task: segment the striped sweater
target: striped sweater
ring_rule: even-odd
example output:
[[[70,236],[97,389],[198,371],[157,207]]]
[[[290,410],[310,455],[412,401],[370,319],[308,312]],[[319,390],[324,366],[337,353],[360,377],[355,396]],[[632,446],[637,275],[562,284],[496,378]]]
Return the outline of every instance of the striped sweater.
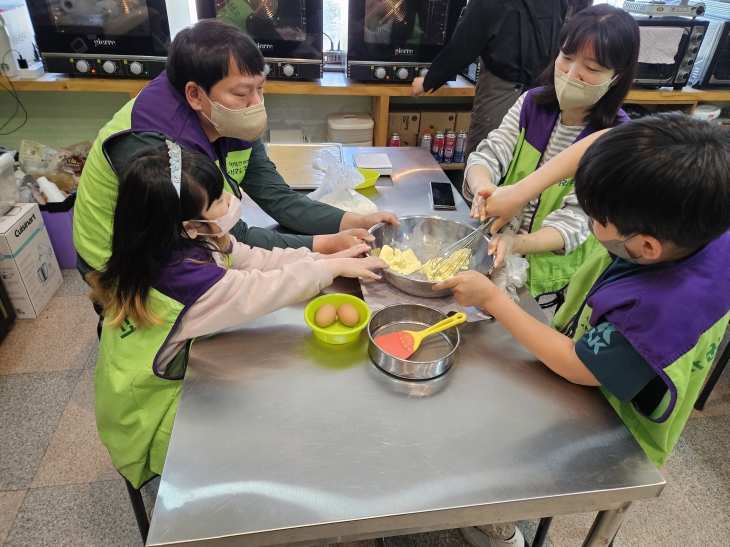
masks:
[[[474,165],[482,165],[489,169],[492,181],[499,184],[506,174],[511,163],[520,132],[519,127],[520,114],[524,100],[524,93],[509,111],[498,128],[490,132],[487,138],[480,143],[475,152],[469,155],[465,172],[465,181],[469,170]],[[542,227],[552,227],[560,233],[564,241],[564,250],[555,252],[558,254],[568,253],[583,243],[589,237],[588,218],[578,204],[574,191],[563,199],[561,208],[549,214],[543,222]],[[538,168],[574,143],[586,125],[568,126],[562,124],[560,116],[540,162]],[[540,198],[535,198],[522,209],[521,234],[528,232]],[[466,182],[463,188],[464,197],[469,200],[473,199],[473,191]]]

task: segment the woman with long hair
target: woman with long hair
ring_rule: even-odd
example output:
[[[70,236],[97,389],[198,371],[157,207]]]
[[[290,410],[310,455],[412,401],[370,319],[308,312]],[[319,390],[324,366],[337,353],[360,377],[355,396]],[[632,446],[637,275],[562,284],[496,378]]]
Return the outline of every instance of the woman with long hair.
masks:
[[[510,110],[498,129],[493,130],[469,158],[465,172],[464,196],[472,201],[472,216],[484,220],[486,216],[485,200],[498,185],[514,185],[574,143],[597,132],[629,121],[621,107],[632,85],[638,62],[639,44],[639,28],[635,20],[625,12],[609,5],[598,5],[584,9],[572,17],[563,27],[559,40],[559,51],[541,77],[542,86],[526,92]],[[503,262],[504,254],[525,254],[530,264],[527,285],[534,296],[561,292],[596,244],[588,229],[588,219],[576,202],[572,177],[553,185],[527,204],[505,232],[494,237],[492,243],[497,267]]]

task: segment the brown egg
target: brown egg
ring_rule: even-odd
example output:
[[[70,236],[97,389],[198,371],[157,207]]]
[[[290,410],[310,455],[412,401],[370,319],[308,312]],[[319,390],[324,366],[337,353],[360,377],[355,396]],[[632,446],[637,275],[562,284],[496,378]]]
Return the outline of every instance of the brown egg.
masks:
[[[350,327],[354,327],[359,323],[360,319],[359,314],[353,306],[349,304],[343,304],[338,307],[337,314],[338,318],[343,325]]]
[[[323,304],[317,311],[315,315],[315,322],[319,327],[324,328],[328,327],[335,321],[336,317],[337,310],[333,304]]]

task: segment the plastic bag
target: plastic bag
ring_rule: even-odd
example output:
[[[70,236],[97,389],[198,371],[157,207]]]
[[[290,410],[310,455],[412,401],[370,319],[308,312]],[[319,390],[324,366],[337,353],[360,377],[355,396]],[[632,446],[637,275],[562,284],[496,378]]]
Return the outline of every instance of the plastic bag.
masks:
[[[527,278],[527,271],[529,264],[527,260],[518,254],[509,254],[504,257],[505,266],[496,270],[491,275],[492,282],[518,304],[520,300],[517,294],[517,289],[523,286]]]
[[[372,213],[378,210],[374,203],[353,189],[366,180],[363,175],[353,166],[333,160],[328,156],[322,156],[313,163],[313,168],[326,172],[320,187],[307,195],[310,199],[321,202],[346,211],[362,214]]]

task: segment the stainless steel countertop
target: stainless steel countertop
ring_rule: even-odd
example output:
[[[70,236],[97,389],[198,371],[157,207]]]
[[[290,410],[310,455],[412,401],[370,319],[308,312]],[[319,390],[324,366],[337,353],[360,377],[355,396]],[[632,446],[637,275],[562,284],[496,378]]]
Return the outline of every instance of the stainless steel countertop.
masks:
[[[318,342],[303,321],[304,302],[195,343],[183,389],[147,545],[313,545],[518,519],[618,508],[634,500],[660,495],[665,481],[598,390],[571,385],[539,363],[496,321],[461,326],[462,340],[453,368],[439,379],[412,383],[388,376],[369,360],[365,333],[355,343],[337,347]],[[428,211],[428,181],[447,180],[427,150],[387,149],[395,168],[394,187],[378,187],[380,208],[392,207],[398,214],[422,214]],[[533,298],[525,294],[521,304],[531,315],[546,320]],[[351,280],[339,280],[329,291],[358,292],[358,285]],[[456,218],[463,220],[467,206],[460,198]]]

